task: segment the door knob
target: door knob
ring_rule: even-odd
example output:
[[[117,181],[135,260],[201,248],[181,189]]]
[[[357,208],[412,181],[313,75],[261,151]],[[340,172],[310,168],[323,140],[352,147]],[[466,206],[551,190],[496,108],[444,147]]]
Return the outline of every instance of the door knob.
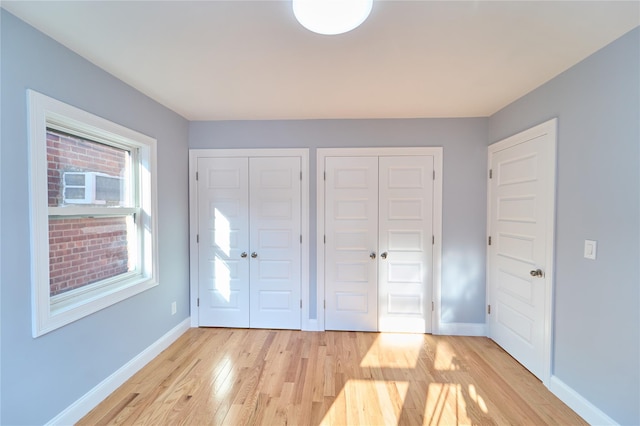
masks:
[[[242,252],[241,254],[241,258],[246,258],[247,256],[247,252]]]
[[[251,255],[252,258],[257,258],[258,254],[256,252],[252,252]]]
[[[538,270],[532,270],[530,271],[530,275],[533,277],[543,277],[544,275],[543,271],[540,269],[536,269]]]
[[[375,259],[376,258],[376,254],[375,252],[371,252],[370,257],[371,259]]]
[[[380,256],[382,259],[386,259],[388,254],[386,253],[388,252],[384,252],[380,254]]]

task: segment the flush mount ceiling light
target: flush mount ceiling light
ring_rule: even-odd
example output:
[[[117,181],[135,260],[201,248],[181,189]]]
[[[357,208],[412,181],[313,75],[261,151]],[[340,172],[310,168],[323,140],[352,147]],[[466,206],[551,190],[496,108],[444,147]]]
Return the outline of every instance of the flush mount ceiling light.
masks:
[[[302,26],[315,33],[327,35],[334,35],[344,33],[354,29],[364,22],[371,12],[373,0],[292,0],[293,11],[296,18]]]

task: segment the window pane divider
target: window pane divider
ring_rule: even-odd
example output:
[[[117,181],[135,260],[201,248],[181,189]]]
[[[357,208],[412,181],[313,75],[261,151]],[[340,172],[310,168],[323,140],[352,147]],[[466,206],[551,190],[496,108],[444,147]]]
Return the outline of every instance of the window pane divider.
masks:
[[[136,207],[87,207],[70,206],[66,207],[48,207],[48,213],[50,217],[108,217],[112,216],[115,217],[132,215],[140,213],[140,208]]]

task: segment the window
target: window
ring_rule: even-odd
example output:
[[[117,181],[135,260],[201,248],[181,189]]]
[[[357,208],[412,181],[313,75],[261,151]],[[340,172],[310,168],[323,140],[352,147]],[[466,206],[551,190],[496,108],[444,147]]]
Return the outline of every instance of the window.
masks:
[[[33,336],[39,336],[157,285],[157,273],[155,171],[156,140],[33,91],[29,91],[30,125],[32,287],[33,309]]]

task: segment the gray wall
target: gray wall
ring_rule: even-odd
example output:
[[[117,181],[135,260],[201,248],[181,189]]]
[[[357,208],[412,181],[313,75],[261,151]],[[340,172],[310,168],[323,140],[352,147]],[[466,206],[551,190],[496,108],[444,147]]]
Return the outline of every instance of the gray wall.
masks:
[[[126,85],[2,10],[1,15],[1,80],[2,106],[1,157],[2,252],[1,283],[1,370],[2,424],[41,424],[47,422],[183,320],[189,316],[188,267],[188,176],[187,121]],[[36,339],[31,337],[29,230],[28,154],[26,88],[32,89],[158,139],[159,202],[159,286]],[[177,301],[178,315],[170,316],[171,301]]]
[[[639,313],[640,291],[640,249],[640,29],[637,28],[559,76],[495,114],[489,121],[489,140],[493,142],[553,117],[558,117],[558,157],[555,313],[553,371],[556,376],[616,421],[625,424],[640,424],[640,318]],[[584,239],[598,240],[597,261],[583,259]]]
[[[188,122],[1,10],[1,18],[1,217],[0,268],[1,316],[1,424],[41,424],[52,418],[188,316],[188,233],[187,148],[256,148],[307,147],[311,149],[311,292],[315,293],[315,152],[318,147],[444,146],[443,262],[442,279],[443,322],[484,323],[485,294],[486,145],[553,117],[559,117],[554,374],[618,422],[640,425],[640,320],[639,316],[640,160],[640,30],[635,30],[488,119],[332,120],[221,122]],[[27,122],[26,93],[28,87],[158,139],[160,286],[38,338],[31,338],[29,254]],[[583,239],[598,239],[598,260],[590,261],[582,258]],[[170,302],[177,301],[178,315],[170,316]]]
[[[311,262],[310,269],[311,318],[315,318],[316,270],[316,149],[343,147],[386,147],[442,146],[444,151],[443,186],[443,250],[442,273],[442,322],[484,323],[485,284],[486,184],[486,118],[466,118],[462,119],[419,119],[252,121],[190,122],[189,148],[310,148],[310,166],[311,170],[310,191]]]

